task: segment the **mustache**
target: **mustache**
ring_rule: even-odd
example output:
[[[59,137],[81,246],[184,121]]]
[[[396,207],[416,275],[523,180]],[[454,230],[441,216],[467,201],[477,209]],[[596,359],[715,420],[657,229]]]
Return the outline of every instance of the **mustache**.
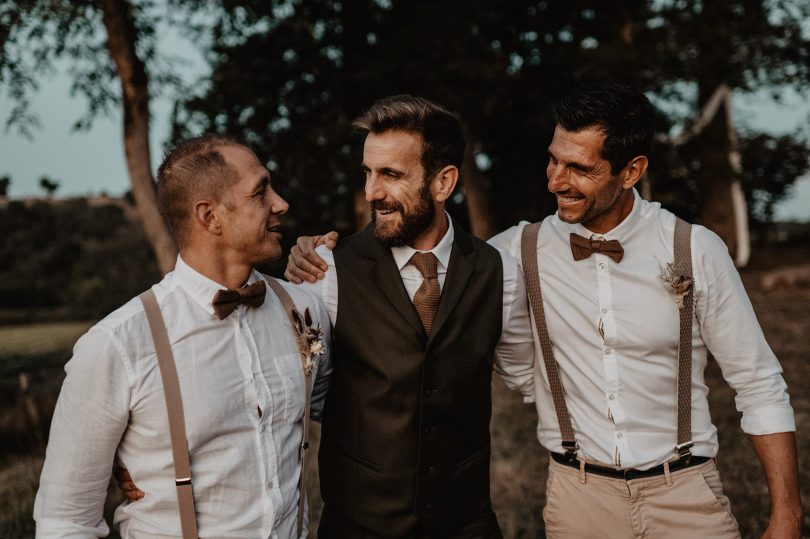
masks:
[[[377,211],[395,211],[404,212],[404,207],[400,203],[392,202],[387,202],[378,200],[370,203],[371,208],[372,212]]]

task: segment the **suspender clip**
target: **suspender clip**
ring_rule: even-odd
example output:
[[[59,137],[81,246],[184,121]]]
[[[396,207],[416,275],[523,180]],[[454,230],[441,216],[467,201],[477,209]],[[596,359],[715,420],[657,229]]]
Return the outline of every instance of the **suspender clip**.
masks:
[[[182,486],[191,485],[191,480],[190,476],[185,478],[176,478],[175,481],[177,487]]]
[[[570,462],[575,462],[577,459],[577,451],[580,449],[576,441],[562,441],[562,445],[565,451],[565,455],[566,459]]]
[[[692,455],[691,449],[694,445],[694,441],[689,441],[681,444],[677,444],[674,449],[676,454],[682,459],[686,459],[687,464]]]
[[[307,450],[309,449],[309,445],[308,441],[302,441],[300,448],[302,452]]]

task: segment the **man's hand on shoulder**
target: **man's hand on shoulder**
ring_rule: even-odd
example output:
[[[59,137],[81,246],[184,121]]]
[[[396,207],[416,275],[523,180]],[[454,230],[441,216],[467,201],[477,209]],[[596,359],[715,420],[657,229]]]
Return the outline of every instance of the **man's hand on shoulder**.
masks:
[[[317,247],[324,245],[331,250],[335,247],[338,239],[338,234],[335,230],[324,235],[316,236],[302,236],[297,239],[296,245],[292,247],[284,275],[289,282],[299,284],[305,281],[312,283],[324,278],[328,267],[325,261],[314,251]]]

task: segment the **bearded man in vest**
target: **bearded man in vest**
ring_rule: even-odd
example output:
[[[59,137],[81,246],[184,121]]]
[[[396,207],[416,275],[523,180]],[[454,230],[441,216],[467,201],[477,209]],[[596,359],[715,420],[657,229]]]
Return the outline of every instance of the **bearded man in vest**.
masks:
[[[457,183],[465,146],[458,118],[439,105],[417,97],[402,95],[379,100],[353,124],[365,137],[363,160],[366,199],[371,205],[373,223],[332,250],[319,246],[322,266],[307,266],[321,281],[290,262],[286,276],[292,282],[310,281],[304,284],[323,300],[334,326],[333,371],[323,417],[319,457],[321,494],[325,503],[318,534],[320,538],[498,538],[502,536],[490,501],[490,456],[491,376],[493,368],[520,371],[529,386],[533,347],[524,286],[515,259],[468,234],[443,211]],[[298,240],[312,246],[313,237]]]

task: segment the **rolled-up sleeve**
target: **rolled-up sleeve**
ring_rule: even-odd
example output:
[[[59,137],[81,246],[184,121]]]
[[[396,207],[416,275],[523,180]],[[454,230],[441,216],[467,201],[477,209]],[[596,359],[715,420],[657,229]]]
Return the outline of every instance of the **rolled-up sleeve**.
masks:
[[[720,367],[724,378],[735,391],[736,408],[742,413],[741,428],[748,434],[759,435],[795,431],[795,420],[781,366],[766,341],[742,282],[723,242],[718,236],[702,227],[694,227],[692,253],[695,261],[696,312],[701,328],[701,336]]]
[[[86,538],[107,536],[109,529],[103,518],[103,509],[116,450],[129,419],[130,384],[131,374],[124,359],[123,346],[104,328],[94,327],[76,343],[72,359],[65,365],[66,375],[57,403],[52,422],[45,461],[35,502],[36,538]]]
[[[523,276],[516,259],[505,248],[510,244],[500,234],[496,242],[489,241],[501,252],[503,267],[503,316],[501,336],[495,351],[495,370],[503,379],[509,388],[521,392],[526,403],[534,401],[534,347],[527,295]]]

